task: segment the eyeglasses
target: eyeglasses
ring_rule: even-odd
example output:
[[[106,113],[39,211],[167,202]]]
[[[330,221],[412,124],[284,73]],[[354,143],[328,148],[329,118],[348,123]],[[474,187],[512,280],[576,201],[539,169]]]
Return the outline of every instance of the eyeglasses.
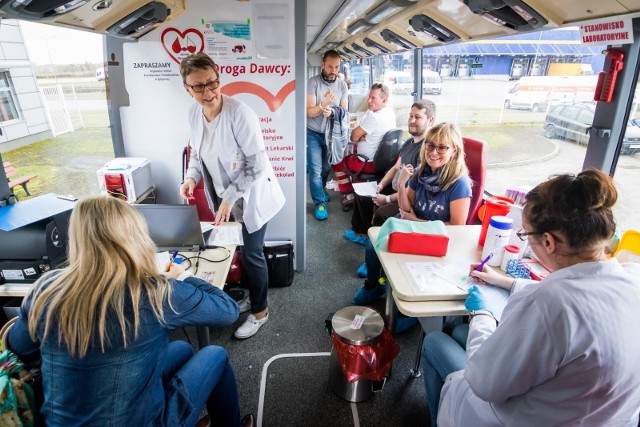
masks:
[[[204,92],[205,88],[205,87],[212,91],[217,89],[218,88],[220,84],[220,80],[218,79],[213,81],[209,81],[204,84],[198,84],[190,85],[185,83],[185,87],[186,86],[192,89],[195,93],[200,93]]]
[[[533,232],[527,232],[523,229],[519,229],[516,233],[517,237],[522,241],[526,241],[528,240],[527,237],[531,235],[539,235],[543,233]]]
[[[427,153],[431,153],[434,149],[439,154],[444,154],[452,147],[441,145],[437,146],[431,143],[428,143],[426,147]]]

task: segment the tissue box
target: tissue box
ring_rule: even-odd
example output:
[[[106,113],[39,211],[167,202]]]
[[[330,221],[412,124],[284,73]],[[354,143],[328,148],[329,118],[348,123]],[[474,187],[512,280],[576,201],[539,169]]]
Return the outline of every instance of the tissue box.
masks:
[[[448,247],[449,239],[448,235],[438,234],[427,234],[411,232],[393,232],[389,234],[388,251],[394,253],[400,253],[441,257],[446,255]]]

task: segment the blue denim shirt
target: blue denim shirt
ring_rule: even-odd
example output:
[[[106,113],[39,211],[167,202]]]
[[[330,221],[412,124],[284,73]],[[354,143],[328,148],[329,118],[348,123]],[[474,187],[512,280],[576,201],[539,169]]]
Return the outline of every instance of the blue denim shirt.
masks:
[[[120,330],[114,313],[108,313],[108,336],[111,344],[103,354],[97,332],[86,356],[82,358],[70,356],[64,344],[58,344],[57,323],[52,326],[46,340],[42,341],[44,321],[40,322],[37,331],[37,342],[32,341],[28,332],[28,314],[32,300],[26,300],[21,309],[20,317],[9,333],[10,348],[21,357],[30,358],[39,351],[41,355],[44,395],[44,404],[41,411],[48,426],[181,426],[194,409],[182,384],[177,379],[164,384],[162,374],[171,329],[189,325],[225,326],[234,323],[240,314],[237,304],[221,290],[195,277],[189,277],[184,282],[172,280],[171,307],[166,300],[164,304],[165,324],[158,322],[145,294],[140,302],[140,325],[137,338],[129,340],[128,346],[124,348]],[[125,305],[125,313],[132,322],[132,306],[130,300]]]

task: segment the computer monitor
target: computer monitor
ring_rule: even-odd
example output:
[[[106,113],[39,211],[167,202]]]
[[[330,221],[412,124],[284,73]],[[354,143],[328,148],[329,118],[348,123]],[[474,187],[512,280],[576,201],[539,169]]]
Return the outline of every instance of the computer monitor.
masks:
[[[148,226],[150,236],[155,243],[159,251],[198,251],[204,249],[205,245],[196,208],[196,206],[190,205],[167,205],[139,204],[133,206],[142,214],[146,221]]]

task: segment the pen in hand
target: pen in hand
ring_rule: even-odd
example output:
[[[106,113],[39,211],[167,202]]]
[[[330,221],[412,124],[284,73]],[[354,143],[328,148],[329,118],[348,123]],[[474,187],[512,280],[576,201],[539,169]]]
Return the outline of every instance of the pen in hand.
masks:
[[[171,268],[178,253],[178,251],[174,251],[169,262],[166,267],[165,272],[169,272]]]
[[[492,253],[490,253],[475,269],[475,271],[482,271],[487,262],[492,258],[494,254]]]

